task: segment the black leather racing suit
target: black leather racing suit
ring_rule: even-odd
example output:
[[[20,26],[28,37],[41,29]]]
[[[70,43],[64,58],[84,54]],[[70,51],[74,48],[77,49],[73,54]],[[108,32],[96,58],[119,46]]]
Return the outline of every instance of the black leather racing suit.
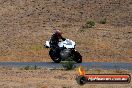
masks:
[[[64,39],[61,35],[59,37],[57,34],[53,34],[50,40],[50,48],[54,51],[55,55],[56,57],[56,55],[59,56],[60,50],[59,46],[58,45],[60,39],[63,39],[61,40],[65,41],[65,37]]]

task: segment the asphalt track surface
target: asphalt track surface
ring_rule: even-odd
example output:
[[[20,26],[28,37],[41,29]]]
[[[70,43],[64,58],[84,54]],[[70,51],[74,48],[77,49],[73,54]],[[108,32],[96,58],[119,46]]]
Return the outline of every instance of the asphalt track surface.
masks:
[[[77,63],[75,64],[76,68],[78,66],[84,66],[89,69],[95,68],[110,69],[119,69],[132,70],[132,63],[124,63],[120,62],[122,63],[118,62],[112,62],[114,63],[110,62],[83,62],[81,63]],[[47,62],[0,62],[0,66],[7,67],[20,67],[31,66],[35,66],[45,68],[53,68],[54,69],[63,68],[62,63]]]

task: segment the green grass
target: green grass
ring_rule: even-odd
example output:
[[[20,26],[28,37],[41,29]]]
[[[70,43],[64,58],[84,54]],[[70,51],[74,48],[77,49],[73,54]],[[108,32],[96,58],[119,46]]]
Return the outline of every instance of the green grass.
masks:
[[[91,28],[95,26],[95,22],[91,20],[88,20],[85,25],[85,28]]]
[[[63,62],[63,64],[62,65],[65,70],[73,70],[75,68],[75,64],[74,66],[75,62],[71,59],[73,58],[69,58],[67,61]]]

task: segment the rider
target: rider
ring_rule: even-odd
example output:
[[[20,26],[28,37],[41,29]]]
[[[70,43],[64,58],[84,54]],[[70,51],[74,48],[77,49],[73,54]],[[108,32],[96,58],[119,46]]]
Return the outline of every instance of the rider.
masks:
[[[65,41],[65,38],[62,37],[62,32],[60,30],[54,29],[54,32],[52,36],[51,35],[50,44],[51,49],[55,49],[58,50],[59,48],[58,44],[60,39],[63,39],[61,40]]]

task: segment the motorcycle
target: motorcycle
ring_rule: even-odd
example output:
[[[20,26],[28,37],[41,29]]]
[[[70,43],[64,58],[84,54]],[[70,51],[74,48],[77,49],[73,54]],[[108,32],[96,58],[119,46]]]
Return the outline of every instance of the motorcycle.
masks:
[[[56,63],[60,63],[62,61],[68,60],[68,58],[73,58],[71,59],[78,63],[81,63],[82,61],[82,57],[80,53],[76,50],[75,49],[75,42],[69,39],[64,40],[66,41],[60,41],[58,44],[58,45],[60,49],[60,51],[58,51],[54,49],[55,50],[51,49],[50,49],[49,54],[52,60]],[[51,41],[46,41],[45,45],[43,45],[47,48],[50,48],[50,44],[49,42]]]

